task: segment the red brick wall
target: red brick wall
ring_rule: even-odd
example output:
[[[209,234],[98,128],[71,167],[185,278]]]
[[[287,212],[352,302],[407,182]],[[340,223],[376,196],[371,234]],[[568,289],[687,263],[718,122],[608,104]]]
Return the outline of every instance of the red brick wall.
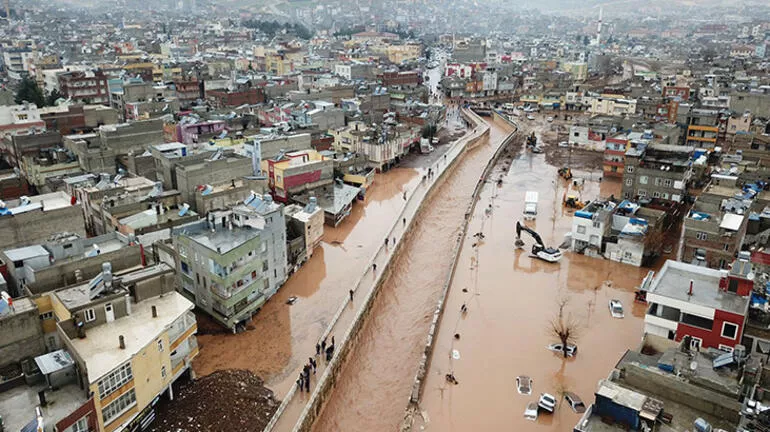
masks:
[[[88,415],[88,426],[90,431],[96,431],[98,426],[96,417],[94,401],[92,397],[85,403],[63,419],[56,423],[56,430],[62,431],[76,423],[80,419]]]

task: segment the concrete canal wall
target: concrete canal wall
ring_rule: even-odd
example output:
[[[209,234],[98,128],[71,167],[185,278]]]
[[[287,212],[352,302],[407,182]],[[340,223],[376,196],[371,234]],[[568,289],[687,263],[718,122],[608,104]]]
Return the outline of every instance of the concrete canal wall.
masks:
[[[514,127],[514,131],[503,141],[485,167],[475,187],[472,200],[466,212],[461,234],[458,238],[452,253],[452,262],[439,299],[435,308],[421,359],[414,379],[405,417],[401,431],[411,431],[411,416],[416,413],[415,407],[419,403],[423,388],[426,374],[434,351],[435,339],[443,314],[445,301],[451,285],[464,239],[467,233],[467,227],[476,205],[478,201],[478,197],[485,181],[499,160],[507,146],[513,139],[518,129],[518,125],[505,116],[501,115],[497,111],[492,111],[493,120],[502,120]]]
[[[376,279],[374,287],[365,298],[363,306],[358,310],[353,320],[341,338],[337,338],[338,349],[329,364],[319,378],[306,405],[292,430],[296,432],[310,431],[315,421],[322,411],[324,404],[334,388],[349,353],[354,348],[361,329],[364,325],[382,284],[387,278],[391,269],[391,264],[399,254],[406,239],[411,233],[414,223],[424,204],[430,200],[431,194],[447,177],[451,173],[467,151],[473,148],[489,136],[489,126],[477,115],[469,110],[463,110],[460,115],[470,123],[473,131],[456,141],[446,153],[447,157],[446,165],[437,174],[436,180],[425,185],[427,190],[416,189],[408,198],[407,204],[395,220],[387,234],[389,238],[403,218],[408,219],[402,240],[398,242],[389,258],[383,266],[383,270]],[[293,386],[263,432],[272,432],[296,392],[297,387]],[[345,301],[340,307],[321,338],[328,337],[347,305]],[[377,250],[368,264],[370,269],[379,250]],[[380,244],[384,244],[385,237],[382,237]],[[360,278],[356,286],[362,282]]]

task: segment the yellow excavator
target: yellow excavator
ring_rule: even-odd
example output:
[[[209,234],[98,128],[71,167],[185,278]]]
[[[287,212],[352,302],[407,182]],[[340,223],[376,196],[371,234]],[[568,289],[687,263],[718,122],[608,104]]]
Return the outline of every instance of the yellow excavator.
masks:
[[[573,176],[570,168],[568,167],[563,167],[558,170],[558,172],[559,176],[566,180],[571,180]]]
[[[563,199],[563,203],[566,207],[576,209],[582,209],[586,204],[582,202],[577,195],[569,194],[569,196],[566,192]]]

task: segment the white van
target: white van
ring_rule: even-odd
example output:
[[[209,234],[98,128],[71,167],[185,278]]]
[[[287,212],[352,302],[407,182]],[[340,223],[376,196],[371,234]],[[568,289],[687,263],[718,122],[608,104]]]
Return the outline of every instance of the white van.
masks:
[[[538,192],[532,191],[527,191],[525,197],[524,220],[533,220],[537,217],[538,196]]]

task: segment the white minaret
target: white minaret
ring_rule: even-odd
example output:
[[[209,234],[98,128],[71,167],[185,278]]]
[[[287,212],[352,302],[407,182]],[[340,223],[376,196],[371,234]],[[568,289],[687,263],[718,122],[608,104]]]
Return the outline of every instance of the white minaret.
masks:
[[[603,11],[603,7],[600,7],[599,19],[598,24],[596,39],[596,45],[600,45],[601,43],[602,22]]]

